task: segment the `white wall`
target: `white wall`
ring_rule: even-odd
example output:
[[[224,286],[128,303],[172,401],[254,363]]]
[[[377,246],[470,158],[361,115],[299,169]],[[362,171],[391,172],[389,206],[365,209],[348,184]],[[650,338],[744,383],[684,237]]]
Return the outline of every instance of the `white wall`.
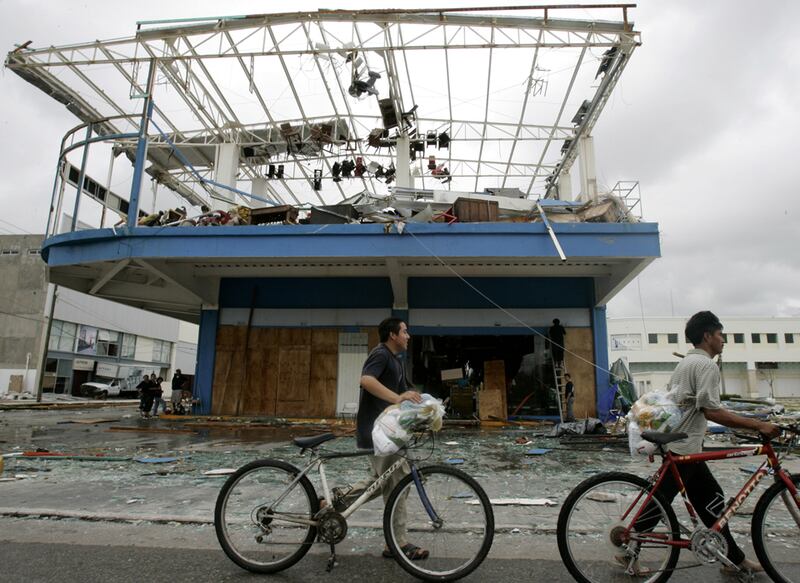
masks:
[[[0,395],[4,395],[9,392],[9,388],[12,375],[23,375],[23,390],[28,392],[35,393],[36,391],[36,372],[35,368],[29,368],[26,375],[25,369],[0,369]],[[35,367],[35,362],[31,364]]]

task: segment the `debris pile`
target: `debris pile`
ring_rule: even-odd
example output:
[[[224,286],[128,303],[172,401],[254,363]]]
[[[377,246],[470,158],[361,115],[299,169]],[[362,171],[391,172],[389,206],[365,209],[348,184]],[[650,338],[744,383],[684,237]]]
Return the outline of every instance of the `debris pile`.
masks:
[[[482,193],[445,190],[426,190],[395,187],[387,197],[362,193],[334,205],[288,205],[257,207],[233,206],[227,210],[202,208],[202,214],[189,217],[184,207],[156,212],[139,218],[138,225],[151,227],[192,226],[225,226],[248,225],[386,223],[401,221],[414,223],[499,222],[547,222],[564,223],[597,222],[613,223],[638,221],[623,199],[612,194],[603,195],[592,201],[530,200],[519,189],[488,189]],[[339,167],[336,171],[350,175],[351,169]],[[360,166],[356,165],[353,171],[358,175]],[[361,173],[368,172],[365,166]],[[379,167],[376,172],[385,171]]]

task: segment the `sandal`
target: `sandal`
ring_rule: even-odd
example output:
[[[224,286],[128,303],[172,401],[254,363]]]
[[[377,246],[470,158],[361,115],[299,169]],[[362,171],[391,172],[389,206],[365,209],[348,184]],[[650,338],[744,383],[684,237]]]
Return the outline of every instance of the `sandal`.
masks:
[[[409,543],[401,547],[401,550],[406,557],[412,561],[423,560],[429,558],[429,551],[421,548]],[[382,556],[386,558],[393,558],[394,556],[392,552],[388,549],[383,549]]]

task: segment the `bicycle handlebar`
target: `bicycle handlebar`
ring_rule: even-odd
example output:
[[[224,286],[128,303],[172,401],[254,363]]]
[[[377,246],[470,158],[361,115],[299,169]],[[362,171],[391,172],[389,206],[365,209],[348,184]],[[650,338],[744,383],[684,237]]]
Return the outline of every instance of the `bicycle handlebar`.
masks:
[[[772,441],[772,439],[759,432],[748,433],[732,432],[733,435],[742,439],[753,439],[756,434],[762,443],[768,443]],[[791,424],[789,425],[775,424],[780,428],[782,432],[792,433],[796,435],[800,435],[800,424]]]

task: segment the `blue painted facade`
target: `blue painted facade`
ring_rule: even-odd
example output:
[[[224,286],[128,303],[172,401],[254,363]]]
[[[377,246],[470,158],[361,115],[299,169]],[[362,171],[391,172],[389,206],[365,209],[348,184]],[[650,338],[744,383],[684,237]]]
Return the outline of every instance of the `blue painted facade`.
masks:
[[[190,227],[102,229],[57,235],[44,241],[42,255],[52,270],[79,264],[120,261],[124,259],[187,259],[236,266],[240,261],[291,260],[363,261],[396,258],[405,260],[438,258],[443,262],[461,260],[508,266],[507,277],[468,277],[465,282],[455,276],[407,277],[407,309],[536,309],[581,308],[589,312],[594,342],[597,395],[608,386],[608,358],[605,307],[597,305],[598,283],[602,276],[559,276],[558,254],[542,223],[462,223],[450,224],[407,224],[402,234],[382,224],[245,226],[206,228]],[[220,278],[218,308],[297,309],[358,309],[385,308],[408,321],[409,310],[396,310],[390,277],[328,277]],[[552,225],[567,257],[602,264],[606,259],[633,260],[621,267],[623,276],[639,261],[660,256],[658,225],[650,223],[562,223]],[[210,413],[217,329],[220,321],[218,309],[203,309],[200,315],[200,332],[196,386],[201,403],[197,413]],[[414,334],[495,335],[531,333],[524,327],[465,327],[414,327]],[[533,260],[551,260],[547,276],[518,276],[513,264]]]
[[[317,257],[336,258],[437,257],[460,258],[558,258],[557,253],[542,223],[463,223],[450,225],[434,224],[407,224],[403,234],[385,231],[383,225],[369,224],[345,225],[299,225],[247,226],[206,228],[190,227],[115,229],[100,229],[62,234],[46,239],[41,254],[50,267],[139,257],[156,258],[201,257],[208,260],[230,258],[302,258]],[[567,257],[600,258],[608,257],[623,258],[655,257],[660,255],[657,223],[571,223],[553,225]]]

